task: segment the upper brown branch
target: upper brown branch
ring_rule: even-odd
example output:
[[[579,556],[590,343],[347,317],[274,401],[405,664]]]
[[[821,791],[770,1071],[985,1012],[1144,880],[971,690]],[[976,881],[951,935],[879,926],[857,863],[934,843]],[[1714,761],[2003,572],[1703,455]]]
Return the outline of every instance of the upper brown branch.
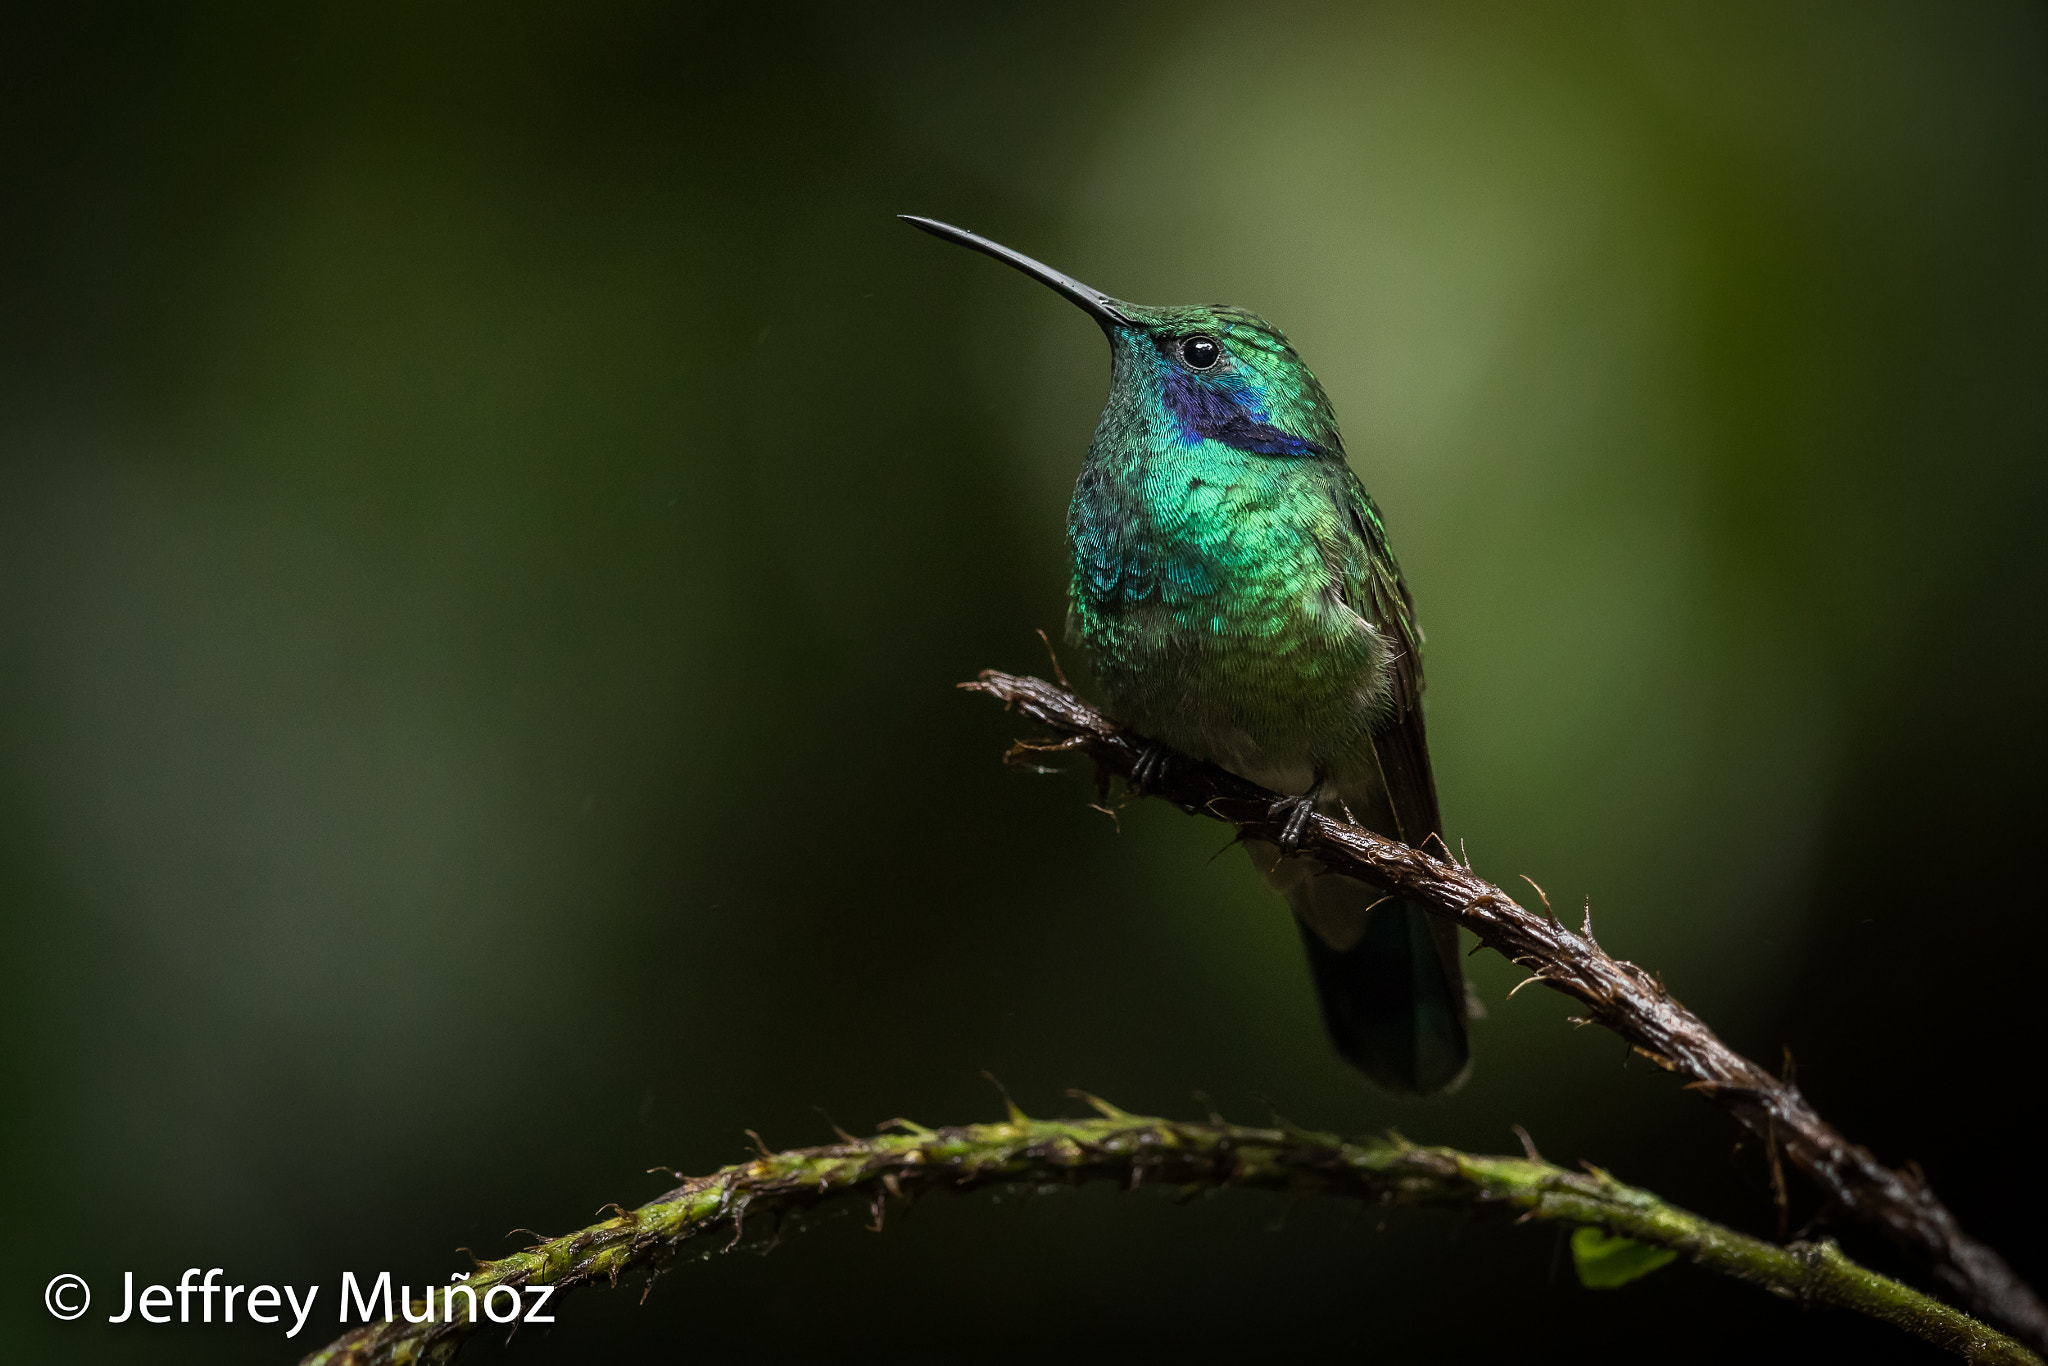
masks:
[[[1591,1019],[1622,1037],[1639,1053],[1712,1099],[1815,1182],[1833,1203],[1923,1256],[1938,1277],[1980,1314],[2048,1354],[2048,1309],[1995,1251],[1969,1236],[1918,1175],[1889,1168],[1822,1119],[1790,1079],[1781,1079],[1725,1044],[1650,973],[1606,953],[1592,938],[1590,920],[1576,933],[1548,912],[1533,912],[1441,851],[1441,857],[1318,814],[1304,837],[1316,858],[1454,919],[1542,983],[1583,1003]],[[1040,679],[987,671],[962,688],[988,693],[1064,737],[1055,747],[1080,751],[1096,762],[1099,781],[1129,776],[1145,744],[1063,688]],[[1273,840],[1279,823],[1268,814],[1276,794],[1212,766],[1184,760],[1173,764],[1148,793],[1236,826],[1244,834]],[[1020,762],[1048,747],[1021,742],[1007,757]]]

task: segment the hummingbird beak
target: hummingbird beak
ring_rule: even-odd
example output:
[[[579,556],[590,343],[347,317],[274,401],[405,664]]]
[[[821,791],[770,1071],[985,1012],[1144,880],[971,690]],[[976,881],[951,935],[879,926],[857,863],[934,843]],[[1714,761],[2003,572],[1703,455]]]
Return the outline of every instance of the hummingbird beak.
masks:
[[[932,219],[913,215],[898,215],[905,221],[927,233],[994,258],[1045,284],[1081,308],[1107,330],[1135,325],[1135,320],[1126,313],[1121,302],[1042,263],[967,230]]]

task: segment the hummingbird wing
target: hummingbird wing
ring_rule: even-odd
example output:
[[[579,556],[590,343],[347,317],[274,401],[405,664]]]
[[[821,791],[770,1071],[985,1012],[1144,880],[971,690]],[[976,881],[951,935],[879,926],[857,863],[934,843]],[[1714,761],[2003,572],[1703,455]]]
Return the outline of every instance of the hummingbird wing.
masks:
[[[1432,840],[1442,846],[1442,824],[1427,743],[1423,706],[1422,633],[1417,622],[1412,599],[1387,540],[1376,506],[1354,476],[1350,478],[1349,528],[1360,538],[1363,567],[1350,586],[1354,607],[1379,632],[1393,650],[1386,666],[1388,693],[1386,714],[1369,734],[1394,828],[1383,832],[1418,848]]]
[[[1295,869],[1276,868],[1273,878],[1293,904],[1321,1001],[1327,1029],[1342,1054],[1377,1082],[1393,1090],[1427,1093],[1445,1089],[1463,1077],[1469,1055],[1461,958],[1456,925],[1355,879],[1315,870],[1308,860],[1291,860]],[[1372,782],[1347,784],[1341,795],[1368,827],[1413,846],[1443,839],[1423,716],[1422,633],[1376,506],[1347,466],[1331,490],[1339,527],[1328,548],[1334,589],[1389,645],[1386,706],[1369,733]]]

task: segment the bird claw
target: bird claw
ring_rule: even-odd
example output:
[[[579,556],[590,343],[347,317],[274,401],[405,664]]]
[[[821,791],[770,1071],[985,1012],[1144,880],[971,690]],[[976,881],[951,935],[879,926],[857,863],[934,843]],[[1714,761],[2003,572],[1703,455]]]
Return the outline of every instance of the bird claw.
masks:
[[[1284,853],[1293,854],[1301,847],[1311,818],[1316,813],[1317,799],[1313,793],[1281,797],[1269,806],[1268,818],[1284,818],[1277,842]]]
[[[1129,781],[1133,790],[1142,793],[1150,790],[1162,784],[1170,764],[1170,752],[1165,746],[1155,743],[1148,743],[1133,766]]]

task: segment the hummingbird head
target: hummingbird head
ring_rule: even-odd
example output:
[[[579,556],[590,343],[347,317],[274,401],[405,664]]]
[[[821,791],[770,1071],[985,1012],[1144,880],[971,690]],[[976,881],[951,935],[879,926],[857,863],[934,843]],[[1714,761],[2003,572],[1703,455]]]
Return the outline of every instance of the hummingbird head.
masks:
[[[965,230],[931,219],[903,214],[904,220],[935,236],[986,254],[1049,286],[1097,320],[1112,347],[1112,389],[1104,423],[1132,424],[1155,440],[1193,446],[1212,441],[1247,452],[1275,457],[1344,459],[1332,406],[1317,380],[1278,328],[1249,311],[1222,305],[1145,306],[1115,299],[1039,262]]]

